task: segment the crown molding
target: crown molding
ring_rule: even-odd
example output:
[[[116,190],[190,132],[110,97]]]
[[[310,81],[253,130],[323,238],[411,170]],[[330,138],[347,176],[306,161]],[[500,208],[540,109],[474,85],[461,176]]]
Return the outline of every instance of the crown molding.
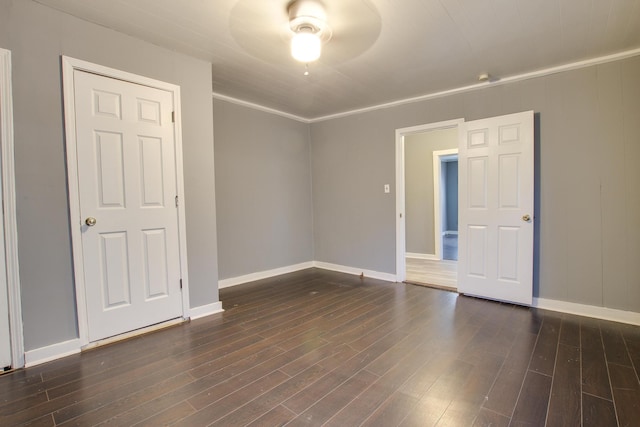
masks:
[[[381,104],[313,118],[307,118],[288,113],[214,92],[212,97],[277,115],[306,123],[313,123],[330,120],[403,105],[413,103],[440,98],[453,95],[527,80],[574,70],[625,59],[640,55],[640,48],[639,48],[566,64],[525,73],[501,78],[497,80],[477,83],[452,89],[441,91]]]
[[[305,118],[292,114],[258,104],[246,101],[240,99],[214,92],[213,91],[212,95],[214,99],[218,99],[257,110],[280,116],[298,121],[304,123],[310,123],[312,120]]]

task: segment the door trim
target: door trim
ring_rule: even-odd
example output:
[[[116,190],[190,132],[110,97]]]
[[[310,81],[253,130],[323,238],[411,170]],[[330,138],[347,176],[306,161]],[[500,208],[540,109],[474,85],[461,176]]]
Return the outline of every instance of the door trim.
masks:
[[[8,296],[9,317],[11,340],[12,368],[20,368],[24,366],[24,347],[19,268],[15,184],[14,145],[11,64],[11,51],[0,48],[0,137],[2,169],[2,198],[4,206],[4,233],[5,255]]]
[[[434,205],[434,239],[435,257],[438,261],[443,259],[443,246],[442,223],[442,217],[445,211],[444,204],[444,195],[442,192],[442,163],[446,161],[446,159],[455,157],[457,160],[458,148],[453,149],[433,151],[433,161]]]
[[[403,137],[414,134],[434,130],[452,128],[458,128],[459,124],[464,122],[463,118],[396,129],[396,218],[396,282],[403,282],[406,278],[406,227],[404,215],[405,209],[405,167],[404,156],[405,150]]]
[[[63,88],[66,152],[68,179],[70,219],[71,228],[78,325],[80,344],[83,348],[89,344],[88,325],[84,276],[84,264],[82,251],[80,205],[76,148],[77,144],[75,130],[74,71],[79,70],[103,76],[167,91],[172,93],[175,115],[174,138],[175,137],[177,188],[179,198],[178,209],[178,231],[180,262],[180,269],[182,281],[182,318],[189,319],[189,287],[187,263],[186,229],[184,199],[184,192],[180,98],[180,87],[172,84],[84,61],[66,56],[62,56]]]

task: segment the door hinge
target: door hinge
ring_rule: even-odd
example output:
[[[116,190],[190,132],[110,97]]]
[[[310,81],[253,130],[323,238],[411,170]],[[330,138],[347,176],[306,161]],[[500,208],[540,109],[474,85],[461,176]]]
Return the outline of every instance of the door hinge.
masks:
[[[175,197],[175,206],[178,207],[179,203],[179,197],[177,194]]]
[[[171,116],[172,123],[175,123],[175,111],[172,111]]]
[[[181,278],[179,282],[180,284],[180,289],[184,288],[183,287],[182,279]]]

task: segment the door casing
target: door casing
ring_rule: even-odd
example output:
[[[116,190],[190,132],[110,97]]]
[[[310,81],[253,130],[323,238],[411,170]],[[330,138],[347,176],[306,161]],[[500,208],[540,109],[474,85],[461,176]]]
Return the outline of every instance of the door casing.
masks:
[[[442,177],[442,164],[453,158],[457,159],[458,152],[458,148],[453,149],[433,151],[434,198],[434,239],[435,257],[438,261],[443,259],[443,237],[442,230],[443,218],[446,212],[445,199],[445,194]]]
[[[75,128],[74,75],[74,70],[79,70],[171,92],[173,96],[175,119],[175,132],[177,188],[179,198],[178,209],[178,225],[180,261],[180,267],[182,282],[182,299],[183,318],[189,318],[189,284],[187,266],[185,210],[184,205],[184,193],[181,120],[180,101],[180,90],[179,86],[65,56],[62,56],[63,80],[66,139],[66,151],[69,193],[70,219],[72,234],[72,242],[78,323],[80,346],[85,347],[89,344],[89,340],[84,273],[84,261],[82,251],[82,244],[80,206],[80,197],[78,181]]]
[[[8,304],[11,347],[12,369],[24,367],[24,349],[19,270],[17,232],[14,153],[13,119],[11,73],[11,51],[0,48],[0,138],[1,162],[1,194],[4,207],[4,245]]]

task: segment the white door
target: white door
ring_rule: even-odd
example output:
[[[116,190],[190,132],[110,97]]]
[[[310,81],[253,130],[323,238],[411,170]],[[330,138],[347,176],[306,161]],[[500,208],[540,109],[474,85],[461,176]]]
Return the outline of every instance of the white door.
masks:
[[[533,111],[468,122],[460,124],[459,166],[459,256],[458,291],[465,294],[528,305],[532,303],[533,239],[534,158],[533,153]]]
[[[172,122],[173,96],[167,91],[74,70],[78,183],[82,234],[82,251],[89,341],[94,341],[182,316],[182,299],[180,281],[180,268],[174,126]]]

